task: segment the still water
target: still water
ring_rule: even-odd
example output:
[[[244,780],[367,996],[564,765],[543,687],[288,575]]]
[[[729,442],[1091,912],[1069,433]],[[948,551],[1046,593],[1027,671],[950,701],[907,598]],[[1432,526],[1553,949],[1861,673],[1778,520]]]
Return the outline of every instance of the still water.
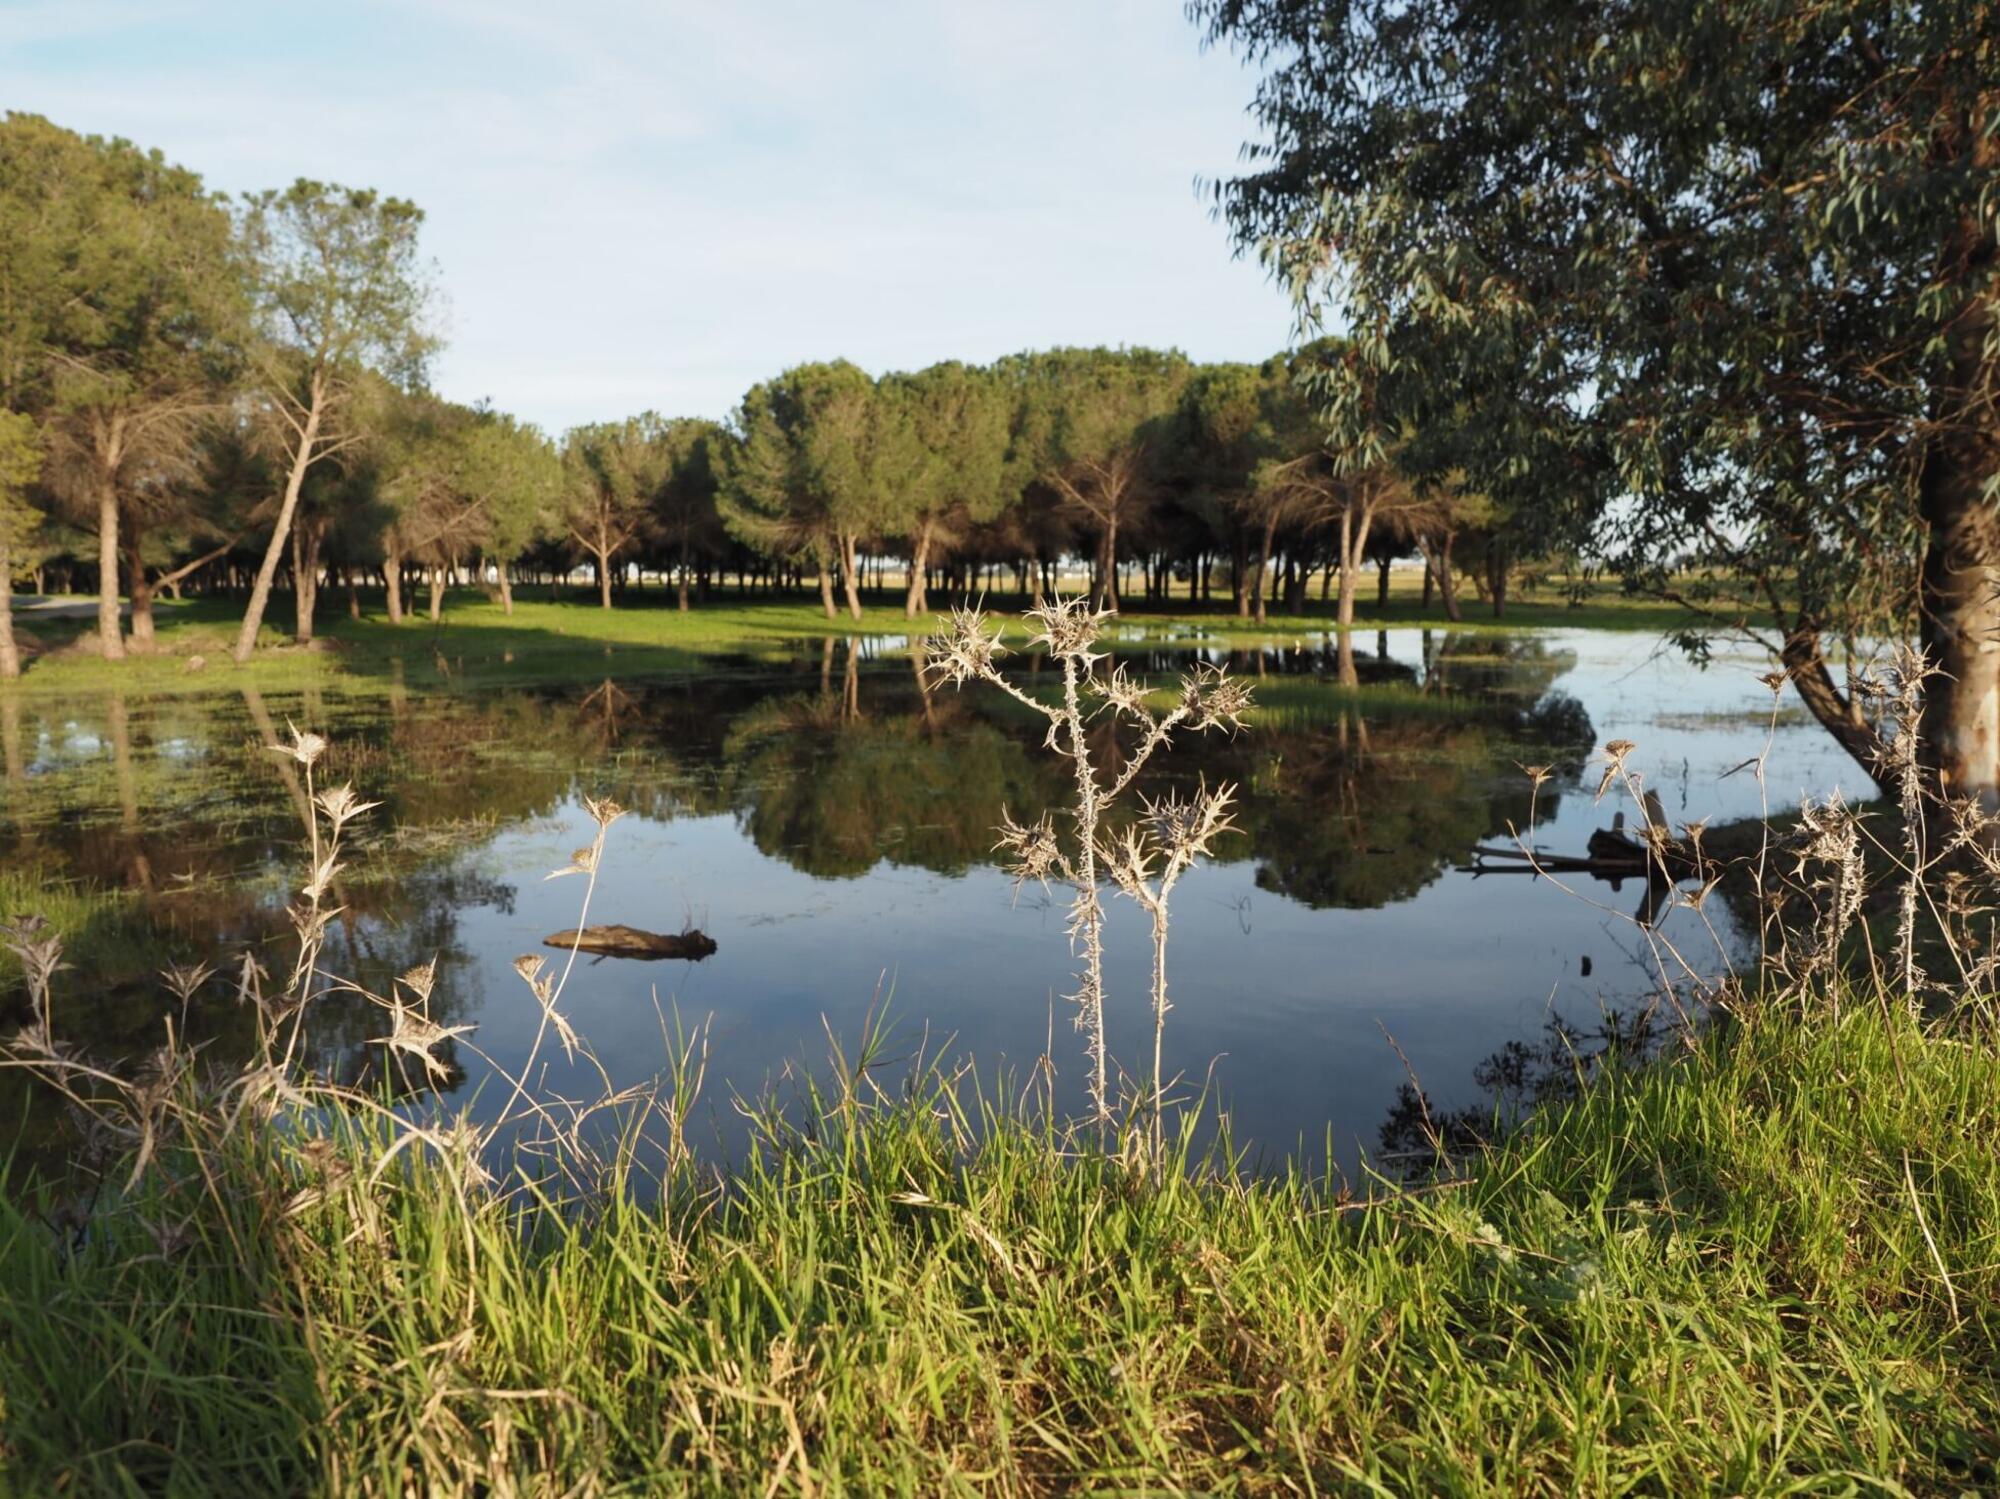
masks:
[[[326,966],[381,991],[395,972],[437,957],[436,1018],[476,1026],[447,1091],[477,1108],[501,1096],[484,1056],[512,1066],[531,1043],[539,1013],[510,964],[576,920],[582,881],[545,879],[593,834],[583,796],[610,795],[632,811],[612,828],[591,920],[669,932],[696,925],[720,946],[702,963],[584,960],[562,1006],[619,1084],[651,1078],[664,1064],[663,1023],[708,1026],[708,1081],[696,1135],[725,1155],[743,1139],[730,1095],[752,1096],[825,1063],[828,1032],[851,1046],[886,1004],[899,1058],[922,1046],[1018,1084],[1049,1054],[1058,1105],[1082,1111],[1083,1055],[1064,996],[1073,985],[1061,894],[1017,889],[990,860],[995,823],[1061,805],[1066,772],[1040,748],[1041,725],[992,689],[924,691],[904,641],[800,642],[759,660],[718,658],[697,673],[472,693],[372,680],[314,694],[0,700],[0,899],[16,913],[42,903],[73,928],[55,1030],[99,1057],[135,1059],[157,1042],[170,1007],[151,975],[165,960],[252,950],[279,972],[288,936],[282,906],[301,875],[301,784],[269,746],[292,720],[334,742],[319,776],[382,802],[358,837]],[[1506,1042],[1537,1037],[1553,1014],[1584,1024],[1657,991],[1659,947],[1630,921],[1644,889],[1472,873],[1469,851],[1527,831],[1547,851],[1578,854],[1619,803],[1595,801],[1601,747],[1618,738],[1672,820],[1729,824],[1862,779],[1820,730],[1772,704],[1760,657],[1721,655],[1704,670],[1641,635],[1587,632],[1494,635],[1401,630],[1361,637],[1362,689],[1338,689],[1331,644],[1316,635],[1249,648],[1132,637],[1120,649],[1133,668],[1165,678],[1202,659],[1255,681],[1262,706],[1242,735],[1186,740],[1141,777],[1143,792],[1204,777],[1242,787],[1241,829],[1181,883],[1174,903],[1167,1066],[1226,1110],[1240,1145],[1352,1165],[1374,1151],[1408,1064],[1441,1107],[1477,1103],[1474,1069]],[[1114,1059],[1136,1072],[1150,1057],[1145,918],[1123,899],[1110,901],[1106,1006]],[[1746,943],[1726,903],[1669,912],[1658,933],[1705,972],[1740,958]],[[359,1064],[382,1017],[337,1000],[318,1027],[328,1062]],[[249,1028],[218,981],[185,1022],[226,1052]],[[15,1091],[1,1097],[32,1151],[58,1152],[59,1126]],[[24,1019],[17,973],[0,969],[0,1027]],[[1533,801],[1522,765],[1554,768]],[[585,1087],[560,1066],[547,1086]],[[1767,751],[1763,778],[1738,766]],[[1012,657],[1031,686],[1039,664]]]

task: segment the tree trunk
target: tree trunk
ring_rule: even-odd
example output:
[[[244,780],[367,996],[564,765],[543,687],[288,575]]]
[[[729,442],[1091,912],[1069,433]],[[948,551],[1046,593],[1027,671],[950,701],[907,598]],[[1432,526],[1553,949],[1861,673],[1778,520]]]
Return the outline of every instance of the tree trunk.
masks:
[[[295,598],[295,642],[304,645],[313,642],[317,591],[320,535],[315,522],[298,518],[293,527],[292,552]]]
[[[127,556],[131,646],[135,652],[150,653],[155,647],[154,591],[141,555],[141,542],[136,526],[128,524],[122,543]]]
[[[1452,555],[1455,539],[1453,533],[1447,532],[1440,543],[1436,572],[1439,591],[1447,619],[1452,623],[1462,622],[1462,614],[1458,600]]]
[[[98,487],[99,573],[98,627],[104,658],[111,660],[122,660],[126,654],[120,618],[119,568],[120,564],[119,517],[115,479],[110,471],[100,472]]]
[[[600,605],[603,610],[610,610],[613,606],[611,576],[609,562],[609,550],[596,552],[596,559],[600,596]]]
[[[856,553],[857,539],[849,533],[838,538],[839,559],[843,592],[846,606],[851,617],[858,620],[862,617],[862,605],[859,597]]]
[[[1250,592],[1254,600],[1254,618],[1259,625],[1267,621],[1267,583],[1273,551],[1278,518],[1274,512],[1267,520],[1262,537],[1256,572]]]
[[[1102,549],[1103,554],[1100,569],[1100,589],[1099,608],[1115,612],[1119,607],[1117,572],[1117,520],[1115,510],[1106,521]]]
[[[1365,509],[1357,520],[1352,504],[1342,508],[1339,530],[1339,581],[1337,611],[1339,680],[1346,686],[1358,686],[1359,680],[1353,653],[1352,641],[1360,561],[1366,546],[1372,517]]]
[[[1386,612],[1390,599],[1390,590],[1392,557],[1385,555],[1378,559],[1378,587],[1377,592],[1378,608]]]
[[[1937,675],[1928,683],[1921,731],[1927,767],[1936,773],[1946,796],[1977,798],[1989,811],[2000,810],[2000,521],[1984,491],[2000,468],[2000,432],[1987,414],[1985,431],[1946,429],[1926,459],[1919,480],[1920,505],[1929,532],[1921,579],[1921,645]]]
[[[404,620],[404,611],[402,591],[402,559],[400,551],[391,549],[386,557],[383,569],[386,597],[386,608],[389,621],[392,625],[401,625]]]
[[[10,546],[4,531],[0,529],[0,679],[17,679],[21,673],[21,663],[13,625],[12,604],[13,587]]]
[[[836,619],[838,611],[835,602],[831,564],[822,558],[818,570],[818,587],[824,615],[827,620]]]
[[[1504,544],[1496,538],[1488,542],[1487,567],[1488,590],[1494,618],[1503,618],[1506,598],[1508,568]]]
[[[254,581],[233,657],[238,664],[247,663],[253,654],[274,581],[286,549],[304,477],[314,460],[325,400],[324,377],[317,374],[313,377],[306,420],[296,445],[274,531]]]
[[[928,609],[926,580],[934,526],[932,519],[926,518],[921,524],[912,545],[908,589],[905,608],[906,618],[914,619]]]
[[[444,570],[441,565],[433,564],[428,568],[428,615],[431,622],[435,624],[441,620],[442,600],[443,589],[442,584]]]
[[[1921,645],[1938,675],[1927,687],[1921,732],[1926,765],[1948,796],[1976,798],[1989,812],[2000,807],[2000,521],[1991,499],[2000,477],[2000,364],[1989,343],[2000,301],[1988,288],[1970,295],[1949,321],[1947,378],[1936,400],[1938,423],[1919,472],[1919,507],[1929,533],[1920,581]],[[1988,214],[1965,213],[1947,238],[1945,262],[1978,287],[2000,259],[2000,243]],[[1970,146],[1974,164],[1989,183],[2000,170],[2000,138],[1982,134]]]
[[[514,612],[514,606],[509,565],[504,561],[496,561],[496,567],[499,589],[504,615],[511,617]]]
[[[690,561],[690,544],[688,535],[685,528],[682,533],[678,574],[677,601],[678,612],[687,613],[690,608],[689,581]]]

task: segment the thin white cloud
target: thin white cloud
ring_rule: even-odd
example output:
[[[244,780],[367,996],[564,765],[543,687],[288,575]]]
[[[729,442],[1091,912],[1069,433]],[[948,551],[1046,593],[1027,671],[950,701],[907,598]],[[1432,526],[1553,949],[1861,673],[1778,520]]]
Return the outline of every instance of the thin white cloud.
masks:
[[[428,210],[427,239],[450,293],[452,344],[436,367],[439,387],[466,400],[484,395],[551,428],[648,407],[721,416],[751,382],[803,358],[844,354],[875,370],[1061,342],[1173,343],[1200,357],[1260,357],[1285,340],[1289,311],[1255,266],[1231,261],[1223,230],[1207,220],[1191,184],[1234,162],[1252,82],[1228,57],[1200,56],[1194,31],[1157,0],[1022,0],[1002,6],[890,1],[622,4],[607,0],[376,0],[327,13],[307,47],[296,10],[239,0],[167,7],[96,0],[0,5],[0,98],[75,127],[154,143],[231,192],[313,174],[412,196]]]

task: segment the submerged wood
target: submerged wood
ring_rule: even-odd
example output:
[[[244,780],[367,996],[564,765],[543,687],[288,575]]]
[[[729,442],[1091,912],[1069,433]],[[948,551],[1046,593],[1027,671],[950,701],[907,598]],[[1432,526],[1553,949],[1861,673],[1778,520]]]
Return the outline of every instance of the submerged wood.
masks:
[[[552,934],[544,939],[544,945],[565,950],[573,949],[600,955],[654,960],[667,959],[701,960],[717,951],[717,943],[701,931],[692,929],[678,934],[658,934],[619,924],[610,924],[569,930]]]

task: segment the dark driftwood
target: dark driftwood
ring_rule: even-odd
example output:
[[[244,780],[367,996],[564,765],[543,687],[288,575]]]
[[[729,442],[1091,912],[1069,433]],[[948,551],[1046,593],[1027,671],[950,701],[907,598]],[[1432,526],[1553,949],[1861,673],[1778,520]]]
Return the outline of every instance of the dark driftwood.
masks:
[[[716,941],[696,929],[677,934],[656,934],[624,925],[613,924],[574,929],[552,934],[544,939],[544,945],[568,951],[572,949],[599,955],[655,960],[668,959],[700,960],[718,951]]]

